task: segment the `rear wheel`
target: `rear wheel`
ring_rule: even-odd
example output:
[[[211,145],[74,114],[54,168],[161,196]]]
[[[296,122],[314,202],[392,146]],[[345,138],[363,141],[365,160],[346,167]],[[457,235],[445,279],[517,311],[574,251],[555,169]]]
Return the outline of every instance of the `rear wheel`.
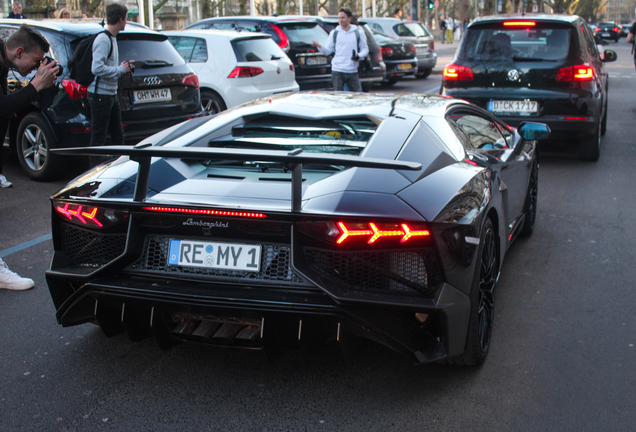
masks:
[[[428,77],[432,72],[432,68],[425,68],[427,69],[423,69],[422,72],[419,72],[415,74],[415,77],[420,79],[424,79]]]
[[[392,86],[398,82],[399,78],[390,78],[388,79],[387,79],[381,83],[384,86]]]
[[[495,287],[498,275],[498,269],[499,265],[495,229],[491,219],[487,219],[482,229],[473,282],[470,294],[471,307],[468,331],[464,353],[451,359],[446,359],[444,363],[457,365],[472,366],[483,364],[488,354],[492,335],[494,318],[495,296]]]
[[[208,90],[204,90],[200,92],[201,94],[201,102],[206,114],[206,115],[210,115],[219,113],[227,109],[227,108],[222,98],[216,93],[212,91]]]
[[[600,156],[601,138],[601,122],[598,123],[594,134],[590,137],[582,140],[579,154],[581,159],[591,161],[598,161]]]
[[[55,136],[47,121],[41,113],[37,112],[33,112],[24,117],[19,126],[17,136],[17,144],[16,153],[22,168],[27,174],[31,178],[38,181],[44,181],[56,179],[66,170],[67,162],[65,158],[51,153],[50,150],[57,146]]]
[[[373,84],[371,83],[362,83],[361,85],[363,93],[364,92],[368,92],[372,90]]]

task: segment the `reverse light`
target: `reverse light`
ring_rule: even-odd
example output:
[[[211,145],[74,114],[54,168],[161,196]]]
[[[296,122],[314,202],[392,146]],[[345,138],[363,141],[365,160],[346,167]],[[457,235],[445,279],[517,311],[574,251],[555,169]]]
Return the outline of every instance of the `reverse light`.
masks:
[[[507,21],[503,23],[504,26],[509,27],[531,27],[536,25],[536,22],[530,21]]]
[[[445,67],[443,71],[443,75],[444,79],[451,81],[468,81],[474,78],[472,69],[467,67],[454,64],[450,64]]]
[[[64,217],[70,222],[79,225],[95,228],[103,228],[121,221],[128,217],[128,213],[124,211],[77,204],[61,203],[55,203],[54,206],[55,211]]]
[[[580,81],[578,82],[591,81],[594,79],[594,72],[592,68],[588,65],[582,64],[584,65],[579,65],[562,68],[559,70],[556,76],[556,81],[567,82]]]
[[[191,86],[196,87],[194,88],[199,88],[199,83],[198,76],[194,73],[184,76],[181,82],[182,85]]]
[[[150,211],[174,213],[191,214],[197,214],[215,216],[241,217],[252,218],[266,218],[267,216],[261,213],[247,212],[224,211],[218,210],[197,209],[183,208],[171,207],[153,206],[151,207],[142,207],[142,210]]]
[[[74,80],[70,79],[62,79],[62,85],[65,90],[72,100],[78,100],[83,98],[87,98],[87,87],[81,85]]]
[[[281,49],[286,53],[288,53],[291,47],[290,44],[288,37],[285,34],[277,25],[269,23],[270,27],[272,28],[279,38],[280,40],[278,44]]]
[[[263,73],[263,69],[259,67],[253,67],[237,66],[228,76],[228,78],[236,78],[253,77]]]

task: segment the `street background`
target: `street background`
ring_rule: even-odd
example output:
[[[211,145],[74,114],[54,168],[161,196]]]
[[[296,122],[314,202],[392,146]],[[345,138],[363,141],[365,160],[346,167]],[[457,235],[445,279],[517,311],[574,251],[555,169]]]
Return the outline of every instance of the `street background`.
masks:
[[[602,142],[601,160],[596,163],[579,161],[571,148],[541,147],[538,217],[534,236],[516,241],[507,255],[497,287],[496,319],[490,356],[481,368],[466,368],[437,365],[413,366],[408,359],[377,345],[364,346],[344,365],[335,347],[328,347],[315,358],[305,360],[300,352],[288,351],[275,363],[269,363],[262,352],[226,350],[186,343],[164,352],[151,339],[132,344],[124,334],[108,339],[92,324],[69,328],[58,326],[44,276],[53,253],[50,239],[22,249],[25,242],[50,234],[50,208],[47,198],[66,183],[34,183],[21,172],[16,159],[5,152],[5,173],[15,186],[0,190],[0,250],[11,269],[36,281],[34,290],[19,292],[0,290],[0,431],[201,431],[205,430],[246,431],[584,431],[595,430],[632,431],[636,422],[636,248],[634,182],[636,178],[636,75],[626,42],[604,47],[618,51],[619,61],[607,65],[610,76],[608,131]],[[406,79],[389,88],[375,88],[379,92],[420,92],[439,87],[441,68],[451,60],[456,45],[435,44],[440,57],[435,73],[425,80]]]

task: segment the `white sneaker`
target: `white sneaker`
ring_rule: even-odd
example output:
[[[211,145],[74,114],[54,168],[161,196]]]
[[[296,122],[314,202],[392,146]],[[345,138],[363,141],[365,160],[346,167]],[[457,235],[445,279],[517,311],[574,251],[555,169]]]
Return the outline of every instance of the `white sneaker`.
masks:
[[[5,188],[11,187],[12,185],[12,183],[8,181],[4,175],[0,174],[0,187]]]
[[[28,278],[23,278],[14,272],[11,271],[3,260],[0,257],[0,289],[19,290],[24,290],[32,288],[34,284],[33,280]]]

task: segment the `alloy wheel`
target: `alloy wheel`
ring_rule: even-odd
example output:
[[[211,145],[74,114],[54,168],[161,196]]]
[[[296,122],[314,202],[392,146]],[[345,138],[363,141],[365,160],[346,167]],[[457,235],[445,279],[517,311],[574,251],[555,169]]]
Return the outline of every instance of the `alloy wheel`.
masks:
[[[34,171],[40,171],[45,165],[48,154],[48,143],[45,134],[39,126],[34,124],[30,124],[25,129],[21,141],[21,149],[23,156],[25,162],[30,169]]]
[[[492,227],[488,227],[485,234],[481,260],[479,287],[478,323],[478,330],[481,352],[487,352],[491,338],[494,316],[494,308],[495,304],[494,295],[494,291],[497,278],[497,263],[495,237]]]

